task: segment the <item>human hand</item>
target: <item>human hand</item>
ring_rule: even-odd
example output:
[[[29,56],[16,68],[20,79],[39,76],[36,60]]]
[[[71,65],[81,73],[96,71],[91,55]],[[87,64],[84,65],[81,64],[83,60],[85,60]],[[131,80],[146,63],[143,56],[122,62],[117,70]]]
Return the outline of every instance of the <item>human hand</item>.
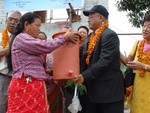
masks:
[[[0,58],[1,58],[7,54],[9,49],[9,46],[8,46],[4,48],[0,48]]]
[[[57,84],[59,84],[59,81],[55,81],[54,79],[54,83]]]
[[[86,39],[85,34],[83,34],[78,31],[79,35],[81,36],[79,40],[82,45]]]
[[[142,69],[144,69],[145,66],[146,65],[138,61],[134,60],[135,61],[130,61],[127,63],[127,67],[132,68],[135,70]]]
[[[74,82],[79,83],[81,83],[81,85],[84,81],[84,79],[82,75],[80,73],[79,75],[75,75],[73,78]]]
[[[71,29],[70,29],[62,36],[64,36],[66,40],[74,43],[77,43],[80,37],[81,37],[79,33],[76,31],[71,31]]]

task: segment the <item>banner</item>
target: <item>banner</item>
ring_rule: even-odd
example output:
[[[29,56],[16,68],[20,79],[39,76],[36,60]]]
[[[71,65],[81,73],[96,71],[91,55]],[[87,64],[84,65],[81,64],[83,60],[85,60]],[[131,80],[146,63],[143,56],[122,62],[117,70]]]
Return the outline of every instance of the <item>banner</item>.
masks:
[[[13,10],[24,11],[32,11],[47,10],[54,9],[69,8],[69,7],[68,3],[72,3],[70,4],[74,7],[72,8],[83,8],[84,2],[84,0],[41,0],[43,1],[37,0],[4,0],[4,8],[6,12],[9,12]]]

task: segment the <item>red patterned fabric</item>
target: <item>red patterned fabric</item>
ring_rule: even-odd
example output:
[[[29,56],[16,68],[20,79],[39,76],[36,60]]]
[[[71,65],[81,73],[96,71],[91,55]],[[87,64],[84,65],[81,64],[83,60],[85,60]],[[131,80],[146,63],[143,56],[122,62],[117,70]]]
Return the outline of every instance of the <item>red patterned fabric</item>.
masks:
[[[64,98],[62,97],[64,97],[63,94],[62,90],[61,89],[61,85],[59,84],[52,83],[54,84],[50,83],[52,84],[47,84],[47,89],[50,89],[48,90],[49,94],[47,95],[48,97],[48,101],[50,105],[50,109],[51,113],[63,113],[64,106],[63,103],[64,105],[63,100]]]
[[[22,77],[21,79],[15,78],[12,79],[8,89],[8,106],[7,113],[50,113],[49,109],[49,105],[47,101],[47,95],[46,91],[45,82],[43,81],[38,80],[31,78],[32,81],[28,83],[27,84],[26,78]]]

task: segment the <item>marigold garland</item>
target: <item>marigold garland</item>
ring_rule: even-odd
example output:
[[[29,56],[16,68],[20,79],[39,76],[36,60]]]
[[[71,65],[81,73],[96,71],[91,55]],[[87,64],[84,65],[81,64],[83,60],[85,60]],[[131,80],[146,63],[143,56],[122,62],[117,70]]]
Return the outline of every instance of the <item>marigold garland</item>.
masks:
[[[138,50],[138,54],[137,58],[138,56],[138,61],[145,64],[149,64],[150,66],[150,51],[146,52],[148,53],[143,53],[144,47],[144,45],[146,41],[145,39],[143,40],[142,40],[139,46]],[[141,70],[137,70],[139,71],[139,75],[142,77],[144,77],[145,71],[144,69],[139,69]]]
[[[7,28],[3,29],[2,34],[2,47],[4,48],[9,44],[10,40],[9,36],[8,35],[7,29],[5,29]]]
[[[96,35],[94,37],[94,32],[91,33],[89,42],[87,51],[86,64],[89,64],[89,62],[91,55],[93,52],[97,42],[100,37],[100,36],[108,25],[108,22],[103,22],[100,28],[96,31]]]
[[[131,103],[132,94],[133,90],[133,85],[126,88],[126,93],[124,97],[124,107],[128,107],[126,108],[130,107]]]
[[[133,85],[126,88],[126,97],[128,97],[133,89]]]

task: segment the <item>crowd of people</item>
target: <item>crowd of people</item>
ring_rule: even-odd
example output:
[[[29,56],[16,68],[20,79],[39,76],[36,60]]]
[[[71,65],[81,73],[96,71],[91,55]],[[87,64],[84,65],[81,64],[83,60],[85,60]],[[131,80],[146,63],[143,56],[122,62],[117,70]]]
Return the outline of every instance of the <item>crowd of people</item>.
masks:
[[[40,30],[41,22],[41,17],[34,13],[28,12],[23,15],[18,11],[13,11],[8,14],[6,26],[2,32],[2,41],[0,51],[0,113],[50,113],[72,113],[68,110],[68,106],[71,104],[74,93],[74,89],[68,89],[64,87],[65,82],[53,80],[53,66],[54,62],[53,55],[56,49],[68,42],[75,44],[80,41],[79,49],[80,67],[80,74],[71,78],[75,83],[84,84],[87,89],[87,93],[79,97],[82,108],[82,110],[77,113],[124,113],[124,99],[125,93],[124,76],[120,69],[121,62],[125,64],[128,67],[136,70],[136,74],[132,91],[130,94],[131,98],[131,109],[130,113],[148,113],[150,109],[149,89],[150,75],[150,14],[148,11],[143,18],[142,31],[143,40],[138,41],[137,48],[135,52],[135,46],[127,58],[120,52],[120,42],[117,33],[109,28],[109,12],[103,5],[95,5],[89,10],[84,10],[83,12],[84,16],[87,16],[88,27],[83,25],[78,27],[76,30],[72,30],[67,26],[61,29],[64,33],[51,39],[42,31]],[[135,58],[133,58],[134,52],[135,54]]]

